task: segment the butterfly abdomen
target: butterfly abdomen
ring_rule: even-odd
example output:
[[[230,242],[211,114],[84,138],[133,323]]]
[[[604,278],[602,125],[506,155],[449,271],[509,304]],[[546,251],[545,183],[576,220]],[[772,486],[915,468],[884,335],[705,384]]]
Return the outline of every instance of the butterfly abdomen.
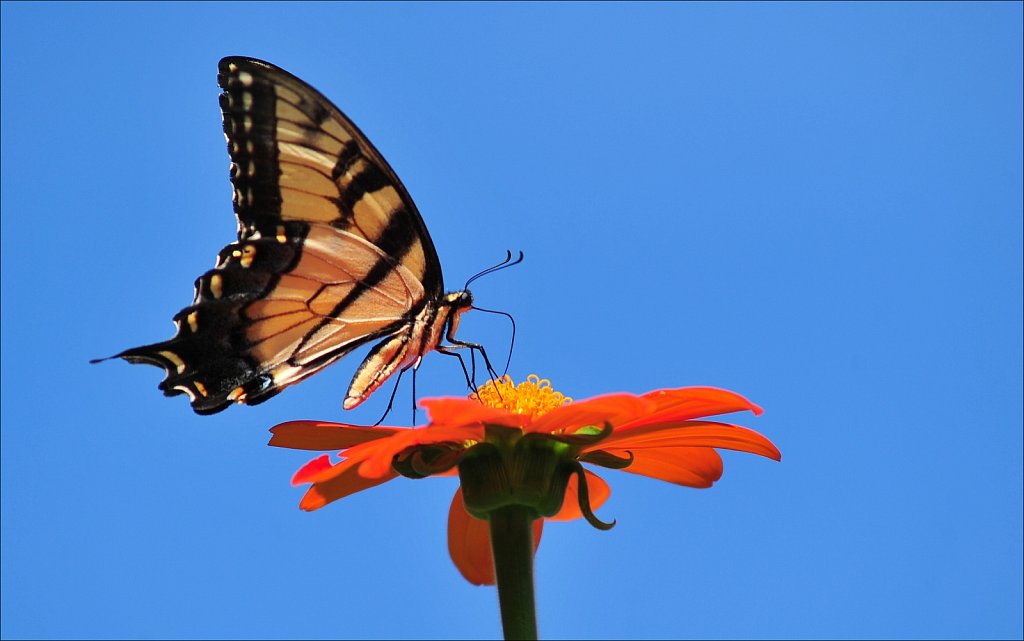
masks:
[[[468,292],[456,292],[439,300],[431,299],[413,317],[411,322],[402,325],[400,331],[377,345],[363,361],[353,377],[343,404],[345,409],[352,409],[359,405],[394,373],[409,367],[417,367],[423,356],[438,347],[446,335],[452,335],[457,327],[461,314],[470,308],[472,299]]]

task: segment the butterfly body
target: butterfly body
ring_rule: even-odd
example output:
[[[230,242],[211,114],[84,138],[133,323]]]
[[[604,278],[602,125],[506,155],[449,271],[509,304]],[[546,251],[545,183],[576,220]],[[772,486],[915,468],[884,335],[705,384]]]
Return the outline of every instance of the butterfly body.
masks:
[[[219,64],[220,101],[231,164],[232,201],[238,221],[238,239],[221,250],[215,267],[196,279],[194,302],[174,316],[177,334],[167,341],[130,349],[115,355],[128,361],[161,366],[167,375],[159,387],[167,395],[187,394],[196,413],[216,413],[236,402],[256,405],[371,341],[379,341],[355,373],[343,404],[348,410],[358,405],[394,373],[418,365],[423,354],[442,347],[444,339],[456,346],[473,346],[454,339],[460,315],[473,305],[468,290],[445,294],[437,253],[414,203],[389,165],[356,126],[320,93],[296,77],[266,62],[231,56]]]
[[[414,320],[403,333],[396,334],[378,344],[365,359],[355,374],[343,404],[345,409],[351,409],[357,406],[395,372],[411,367],[418,367],[423,355],[432,350],[439,349],[443,339],[447,338],[450,343],[461,345],[454,337],[461,314],[471,306],[472,299],[468,291],[449,293],[439,302],[426,305],[416,316]]]

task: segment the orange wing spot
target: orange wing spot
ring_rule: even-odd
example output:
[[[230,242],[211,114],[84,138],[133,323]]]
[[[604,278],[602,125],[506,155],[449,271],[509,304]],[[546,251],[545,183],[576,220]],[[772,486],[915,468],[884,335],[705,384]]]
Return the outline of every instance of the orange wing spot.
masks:
[[[210,277],[209,286],[210,290],[214,298],[219,299],[222,295],[223,292],[222,287],[222,276],[219,274],[215,274]]]
[[[243,268],[247,268],[251,266],[256,254],[256,248],[252,245],[245,245],[242,250],[242,255],[240,262]]]
[[[277,228],[277,233],[276,238],[278,242],[283,244],[287,242],[287,237],[285,231],[285,227],[280,224]]]
[[[198,311],[192,311],[187,317],[187,321],[190,328],[193,333],[198,332]]]
[[[208,392],[205,387],[200,381],[197,380],[193,382],[196,389],[200,395],[204,397],[208,396]]]
[[[238,386],[227,395],[227,399],[230,401],[236,401],[239,403],[244,403],[247,396],[242,386]]]

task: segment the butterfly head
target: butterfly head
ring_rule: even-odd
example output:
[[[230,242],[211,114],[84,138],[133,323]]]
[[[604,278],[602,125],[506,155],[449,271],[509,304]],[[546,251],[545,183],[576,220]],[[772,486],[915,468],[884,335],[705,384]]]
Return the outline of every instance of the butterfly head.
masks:
[[[473,298],[471,293],[467,290],[446,293],[441,306],[447,308],[445,323],[447,327],[446,334],[449,340],[452,340],[459,324],[460,316],[471,308],[473,303]]]
[[[466,290],[447,293],[444,299],[446,305],[452,308],[453,312],[460,312],[465,311],[471,307],[473,303],[473,297],[470,291]]]

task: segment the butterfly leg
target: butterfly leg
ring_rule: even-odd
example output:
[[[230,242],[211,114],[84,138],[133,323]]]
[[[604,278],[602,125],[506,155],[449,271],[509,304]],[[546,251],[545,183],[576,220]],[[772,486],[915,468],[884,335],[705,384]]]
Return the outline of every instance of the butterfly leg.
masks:
[[[458,324],[450,320],[448,323],[445,338],[452,345],[446,346],[452,349],[469,348],[472,360],[474,350],[479,350],[484,360],[489,377],[493,380],[497,380],[499,378],[489,359],[483,346],[479,344],[462,341],[456,338],[455,333]],[[473,378],[475,383],[475,360],[473,360]]]
[[[398,376],[396,377],[396,381],[388,401],[387,407],[382,416],[373,425],[374,427],[379,426],[390,412],[393,406],[393,404],[401,378],[405,371],[405,369],[403,369],[398,372]],[[415,413],[414,416],[414,421],[413,425],[415,425]]]
[[[417,400],[416,385],[418,368],[414,367],[413,369],[412,384],[412,421],[411,426],[415,426],[417,418]],[[406,370],[402,370],[403,373]]]
[[[474,380],[475,376],[471,376],[470,371],[466,366],[463,358],[458,352],[452,351],[450,346],[442,346],[440,345],[434,350],[441,354],[456,357],[459,361],[461,367],[462,367],[468,386],[475,394],[478,390]]]
[[[455,349],[462,348],[469,348],[472,356],[474,350],[478,350],[481,354],[484,360],[488,375],[493,380],[497,380],[499,376],[493,367],[482,345],[458,340],[449,333],[447,339],[452,345],[448,346]],[[474,361],[473,373],[475,378],[475,363]]]

